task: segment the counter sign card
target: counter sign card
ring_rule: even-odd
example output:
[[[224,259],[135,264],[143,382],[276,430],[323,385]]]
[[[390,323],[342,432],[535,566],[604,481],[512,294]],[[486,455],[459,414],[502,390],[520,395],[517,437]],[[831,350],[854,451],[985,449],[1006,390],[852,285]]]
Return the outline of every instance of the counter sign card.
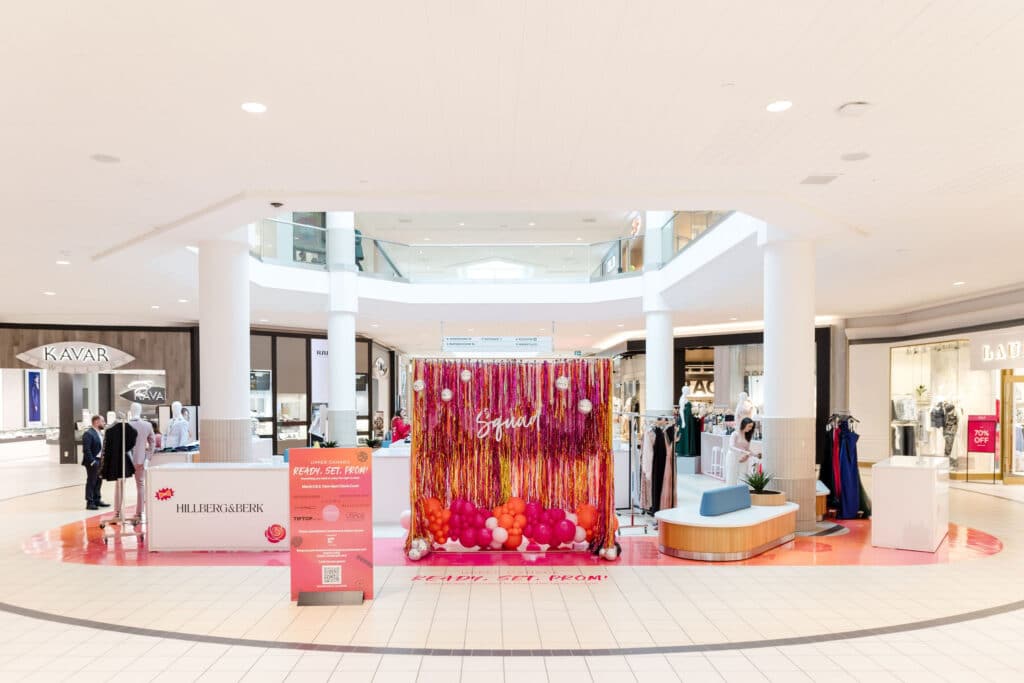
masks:
[[[291,539],[291,600],[299,600],[299,593],[361,592],[364,599],[373,599],[372,454],[368,448],[305,448],[289,450],[289,471]]]

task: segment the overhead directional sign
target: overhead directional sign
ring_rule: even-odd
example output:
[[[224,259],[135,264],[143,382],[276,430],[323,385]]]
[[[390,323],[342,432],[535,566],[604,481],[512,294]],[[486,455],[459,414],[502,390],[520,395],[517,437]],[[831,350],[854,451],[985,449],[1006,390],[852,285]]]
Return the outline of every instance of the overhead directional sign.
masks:
[[[442,340],[442,351],[453,353],[463,352],[486,353],[491,352],[496,353],[522,352],[551,353],[553,346],[551,336],[444,336]]]

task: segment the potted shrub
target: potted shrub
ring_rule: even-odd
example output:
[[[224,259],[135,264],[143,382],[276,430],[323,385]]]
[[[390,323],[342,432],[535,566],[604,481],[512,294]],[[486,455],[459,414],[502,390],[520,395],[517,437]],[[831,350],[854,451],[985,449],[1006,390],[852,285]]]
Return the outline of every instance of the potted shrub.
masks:
[[[779,491],[768,490],[767,487],[772,479],[772,475],[766,472],[758,471],[748,475],[742,480],[751,488],[751,499],[752,505],[759,506],[776,506],[783,505],[786,501],[784,493]]]

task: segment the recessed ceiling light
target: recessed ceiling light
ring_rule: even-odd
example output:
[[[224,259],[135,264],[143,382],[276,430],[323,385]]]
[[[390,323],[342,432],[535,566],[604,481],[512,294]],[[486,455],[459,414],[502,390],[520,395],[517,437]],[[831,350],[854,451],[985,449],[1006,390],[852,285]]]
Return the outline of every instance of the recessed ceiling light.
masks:
[[[590,337],[592,336],[591,333],[586,333],[582,336],[586,337]]]
[[[43,294],[47,296],[55,296],[56,294],[56,292],[52,291],[44,291]]]
[[[583,224],[584,223],[596,223],[597,219],[593,217],[587,217],[582,219]]]
[[[268,323],[269,321],[269,319],[264,318],[260,318],[258,321],[258,322],[263,323]]]
[[[70,261],[63,259],[61,259],[56,261],[56,265],[62,266],[66,266],[71,265]]]
[[[621,328],[625,326],[624,324],[621,323],[617,325],[620,329]]]
[[[966,284],[965,281],[957,281],[953,283],[953,286],[957,287],[962,286]]]
[[[265,104],[258,102],[246,102],[241,105],[242,110],[248,113],[258,114],[267,112],[267,107]]]
[[[773,113],[780,113],[786,111],[792,107],[792,102],[787,100],[778,100],[768,104],[766,107],[766,111]]]
[[[158,305],[151,305],[151,309],[156,310],[160,308],[160,306]]]
[[[845,153],[840,156],[840,160],[852,162],[865,160],[870,158],[870,154],[866,152],[853,152],[849,153]]]
[[[527,224],[532,227],[536,225],[536,223],[532,221]]]
[[[429,237],[425,237],[424,236],[423,241],[431,241],[431,238]]]
[[[398,221],[399,223],[406,224],[412,223],[412,219],[410,218],[399,218]]]
[[[739,319],[736,317],[730,317],[730,321],[736,321]]]
[[[120,158],[116,156],[102,153],[98,153],[90,156],[90,159],[99,163],[106,163],[111,164],[120,162]]]
[[[178,301],[178,303],[183,303],[181,304],[188,303],[188,299],[183,298],[179,298]]]
[[[372,322],[371,327],[375,328],[379,327],[379,324],[375,323],[373,323]]]
[[[800,184],[809,185],[825,185],[830,183],[839,177],[838,175],[829,175],[822,174],[818,175],[810,175],[800,181]]]
[[[365,179],[360,179],[358,182],[361,184],[368,184],[369,182],[369,180]]]
[[[578,237],[577,236],[576,241],[582,241],[583,239],[582,237]]]
[[[465,223],[464,222],[460,222],[458,223],[459,227],[464,227],[465,225]]]
[[[839,106],[836,110],[838,115],[846,117],[857,117],[862,115],[868,111],[871,106],[870,102],[862,101],[849,101]]]

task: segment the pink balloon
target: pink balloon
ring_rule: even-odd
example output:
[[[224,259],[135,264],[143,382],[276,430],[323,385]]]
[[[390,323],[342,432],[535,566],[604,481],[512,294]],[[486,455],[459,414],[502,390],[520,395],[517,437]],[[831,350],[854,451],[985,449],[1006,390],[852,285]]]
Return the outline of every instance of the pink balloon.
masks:
[[[406,510],[401,513],[400,518],[400,524],[403,529],[407,530],[410,528],[411,516],[411,510]]]
[[[484,527],[487,518],[484,514],[477,510],[473,516],[473,526],[478,527],[476,528]]]
[[[483,547],[490,545],[493,539],[493,535],[491,529],[485,527],[477,530],[477,539],[479,544]]]
[[[563,518],[555,527],[555,537],[558,543],[566,543],[570,542],[574,539],[576,531],[575,525],[574,525],[569,521]]]
[[[540,544],[550,544],[552,540],[552,528],[546,524],[539,524],[534,530],[533,540]]]
[[[549,511],[549,518],[552,524],[556,524],[566,518],[566,514],[564,510],[560,509],[554,509],[554,508]]]
[[[527,519],[532,521],[539,517],[543,510],[543,509],[540,503],[536,501],[531,501],[526,504],[524,513]]]
[[[534,533],[535,529],[533,522],[528,522],[523,528],[523,534],[528,538],[532,537]]]
[[[477,546],[478,542],[478,529],[470,527],[463,530],[461,534],[460,541],[465,547],[469,548]]]

